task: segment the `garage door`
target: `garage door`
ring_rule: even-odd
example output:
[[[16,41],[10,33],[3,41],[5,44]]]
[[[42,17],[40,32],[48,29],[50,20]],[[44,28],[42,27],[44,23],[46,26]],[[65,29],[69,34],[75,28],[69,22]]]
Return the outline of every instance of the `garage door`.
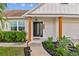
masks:
[[[63,23],[63,35],[69,36],[70,37],[74,39],[79,39],[79,23],[78,22],[74,23],[75,22],[71,23]]]

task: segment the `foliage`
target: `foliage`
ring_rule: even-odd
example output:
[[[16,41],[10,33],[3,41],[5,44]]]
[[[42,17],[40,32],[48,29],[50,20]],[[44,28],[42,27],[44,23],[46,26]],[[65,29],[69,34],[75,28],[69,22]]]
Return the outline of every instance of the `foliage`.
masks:
[[[0,19],[1,25],[0,30],[4,29],[5,25],[4,21],[5,22],[7,20],[5,16],[4,18],[4,14],[3,16],[5,10],[7,6],[7,4],[1,3],[0,4]]]
[[[59,47],[55,49],[57,50],[55,51],[58,56],[67,56],[68,54],[68,50],[64,49],[66,48]]]
[[[26,33],[25,32],[13,31],[1,31],[0,34],[0,42],[24,42],[26,39]]]
[[[3,13],[5,9],[7,6],[5,3],[0,3],[0,13]]]
[[[48,40],[43,42],[44,45],[47,46],[48,49],[53,50],[54,50],[55,46],[54,48],[53,40],[53,37],[48,37]]]
[[[78,56],[79,54],[78,55],[78,50],[73,46],[75,45],[71,42],[69,37],[63,36],[61,40],[59,41],[58,48],[56,48],[56,53],[60,54],[58,55],[67,56]],[[71,49],[72,49],[72,51],[68,50]],[[75,48],[77,51],[76,53]]]
[[[52,53],[55,53],[55,55],[60,56],[78,56],[79,54],[79,45],[76,46],[76,48],[72,42],[71,42],[69,37],[63,36],[61,40],[58,41],[58,47],[56,48],[55,49],[54,44],[51,37],[49,37],[47,41],[44,41],[44,42],[46,46],[46,48],[47,46],[50,51],[55,51]],[[76,49],[77,46],[78,49]],[[70,51],[70,49],[71,49],[71,50]]]
[[[48,37],[48,42],[53,42],[53,37]]]
[[[77,43],[76,48],[79,49],[79,44],[78,45]]]
[[[68,46],[70,43],[71,45],[71,42],[68,37],[63,36],[61,40],[60,40],[58,45],[60,46],[58,47],[63,47],[64,48]]]
[[[65,48],[60,47],[55,49],[57,50],[55,51],[58,56],[79,56],[78,49],[77,52],[74,52],[69,50]]]
[[[0,41],[3,41],[3,33],[4,32],[0,31]]]
[[[51,41],[48,45],[48,48],[52,50],[54,50],[54,45]]]
[[[16,40],[17,42],[20,41],[22,42],[25,41],[26,37],[26,33],[24,32],[16,32]]]

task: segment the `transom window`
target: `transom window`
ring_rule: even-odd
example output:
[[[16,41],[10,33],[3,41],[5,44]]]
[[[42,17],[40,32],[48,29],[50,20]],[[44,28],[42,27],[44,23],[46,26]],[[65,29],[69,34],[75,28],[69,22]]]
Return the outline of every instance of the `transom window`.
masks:
[[[11,29],[11,30],[16,31],[25,31],[25,21],[23,20],[12,20],[10,21]]]

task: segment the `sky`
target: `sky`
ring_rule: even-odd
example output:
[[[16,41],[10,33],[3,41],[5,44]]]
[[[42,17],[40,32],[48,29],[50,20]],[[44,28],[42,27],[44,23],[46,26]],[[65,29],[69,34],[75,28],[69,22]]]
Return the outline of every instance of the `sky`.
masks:
[[[7,5],[7,9],[5,10],[30,10],[38,4],[36,3],[8,3]]]

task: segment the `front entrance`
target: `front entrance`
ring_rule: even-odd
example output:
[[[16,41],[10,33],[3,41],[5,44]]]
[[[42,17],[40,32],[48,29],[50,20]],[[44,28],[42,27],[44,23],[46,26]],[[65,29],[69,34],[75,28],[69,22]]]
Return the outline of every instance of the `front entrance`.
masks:
[[[33,22],[33,36],[36,37],[42,37],[43,35],[43,22]]]

